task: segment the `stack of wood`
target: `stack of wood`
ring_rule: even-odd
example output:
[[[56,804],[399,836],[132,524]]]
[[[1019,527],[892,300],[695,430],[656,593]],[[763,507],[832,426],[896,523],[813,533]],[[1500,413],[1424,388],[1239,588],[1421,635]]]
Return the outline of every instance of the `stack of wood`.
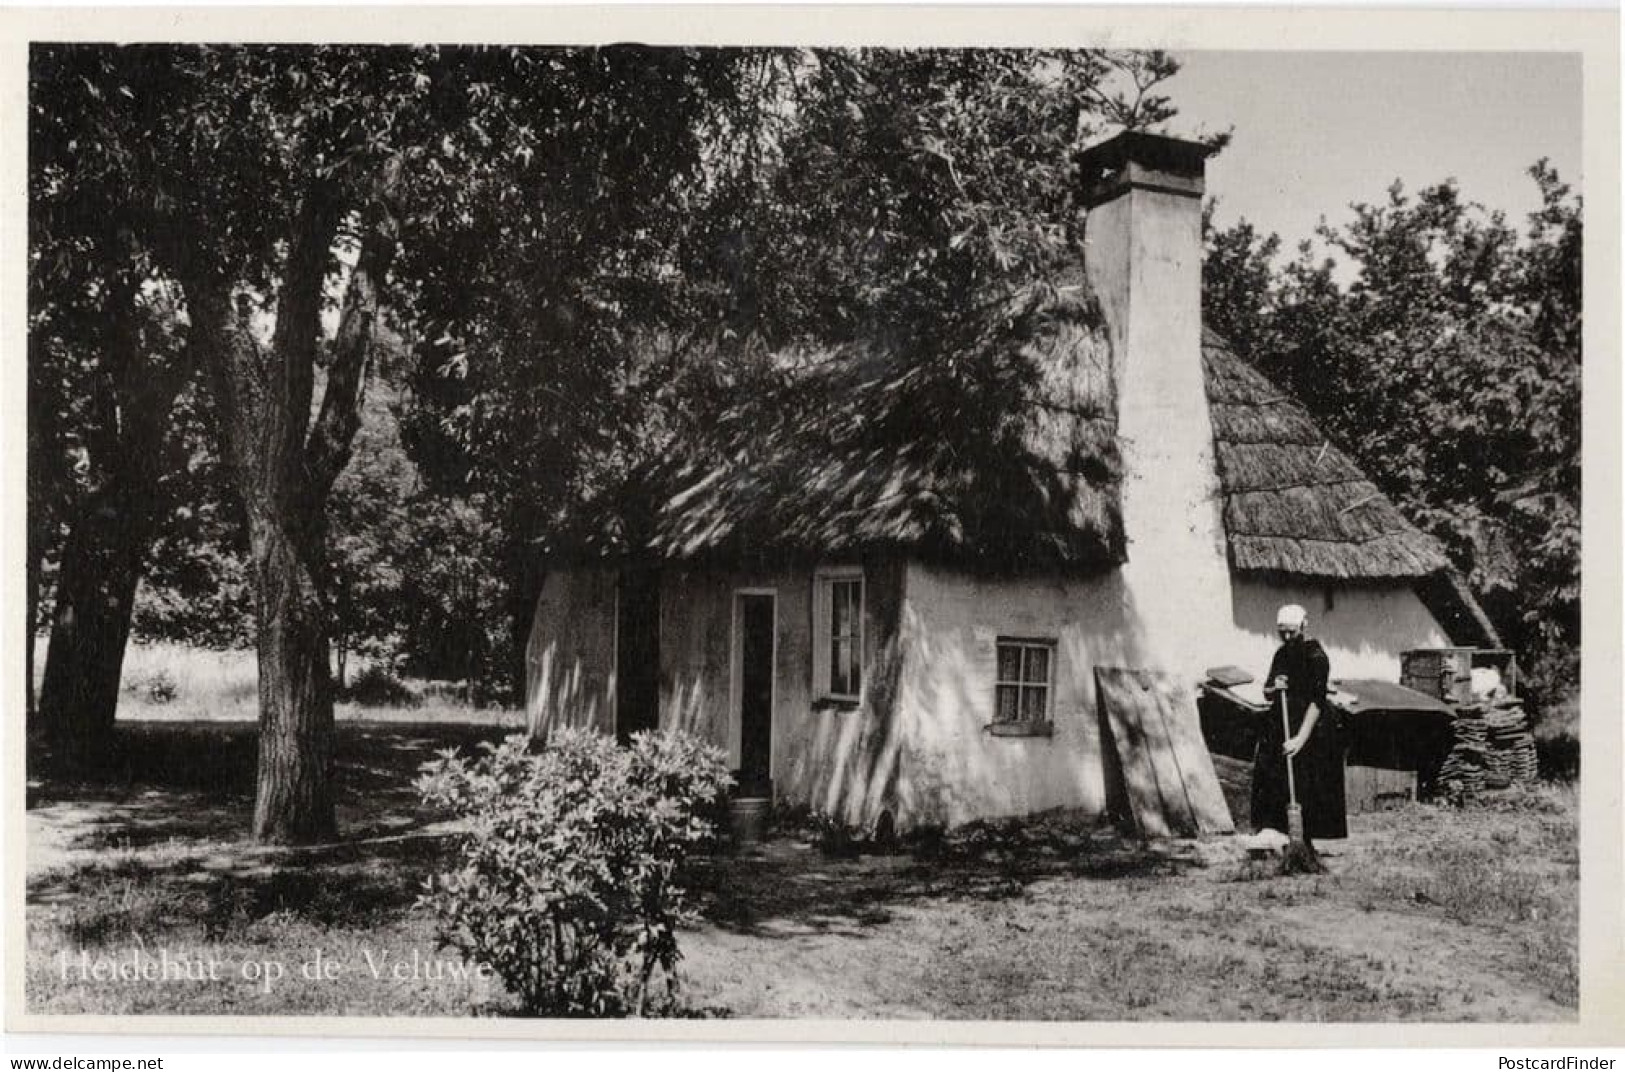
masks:
[[[1533,781],[1539,772],[1533,735],[1530,731],[1525,713],[1516,698],[1492,701],[1485,711],[1484,720],[1488,735],[1486,783],[1493,788],[1500,788],[1515,782],[1521,783]]]
[[[1512,698],[1502,698],[1490,702],[1460,706],[1454,724],[1455,743],[1439,770],[1438,786],[1449,797],[1466,798],[1478,795],[1486,789],[1506,788],[1509,784],[1532,782],[1539,775],[1533,735],[1520,702]]]
[[[1480,708],[1462,708],[1454,722],[1455,742],[1440,768],[1437,778],[1438,789],[1448,799],[1462,799],[1480,795],[1485,787],[1485,769],[1487,765],[1488,733]]]

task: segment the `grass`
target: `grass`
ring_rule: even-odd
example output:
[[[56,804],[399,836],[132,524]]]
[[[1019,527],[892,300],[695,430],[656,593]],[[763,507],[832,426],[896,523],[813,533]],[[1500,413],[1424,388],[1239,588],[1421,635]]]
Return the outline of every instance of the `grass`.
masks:
[[[216,651],[167,643],[131,644],[126,653],[121,682],[121,713],[137,714],[141,717],[180,720],[254,720],[258,714],[258,679],[254,653],[250,650]],[[44,666],[44,651],[37,655],[38,666]]]
[[[258,677],[255,652],[250,649],[212,650],[165,642],[130,643],[122,667],[119,718],[144,722],[159,721],[203,723],[256,721],[258,716]],[[409,680],[403,683],[412,696],[412,703],[391,705],[339,702],[334,707],[339,720],[449,723],[519,727],[524,723],[518,712],[471,705],[463,700],[460,691],[434,683]],[[44,671],[49,639],[40,637],[35,658],[35,686],[37,690]],[[350,671],[353,680],[361,671],[358,666]]]
[[[1244,859],[1234,839],[1138,843],[1060,812],[1021,823],[984,823],[902,852],[831,857],[819,851],[816,826],[797,827],[749,852],[700,860],[689,877],[701,919],[682,935],[684,1001],[699,1013],[748,1017],[855,1017],[1235,1021],[1553,1021],[1574,1019],[1578,1009],[1576,796],[1571,786],[1541,786],[1460,810],[1421,805],[1356,817],[1327,875],[1286,878]],[[436,943],[433,922],[415,902],[423,878],[446,865],[457,830],[421,806],[409,784],[419,765],[441,748],[466,748],[509,731],[514,720],[459,709],[348,710],[337,739],[343,843],[301,850],[266,850],[246,841],[253,783],[254,725],[226,712],[244,679],[228,660],[168,664],[150,650],[129,664],[134,674],[167,665],[179,692],[167,705],[130,701],[120,714],[120,762],[91,782],[30,781],[26,987],[29,1011],[115,1014],[510,1015],[514,1003]],[[132,963],[163,956],[219,963],[222,979],[131,982],[84,977],[84,965]],[[249,965],[282,964],[281,980],[242,978]],[[338,977],[300,975],[319,955]],[[212,708],[204,698],[211,687],[229,694]],[[1245,799],[1226,766],[1228,795]],[[190,719],[175,714],[195,689]]]

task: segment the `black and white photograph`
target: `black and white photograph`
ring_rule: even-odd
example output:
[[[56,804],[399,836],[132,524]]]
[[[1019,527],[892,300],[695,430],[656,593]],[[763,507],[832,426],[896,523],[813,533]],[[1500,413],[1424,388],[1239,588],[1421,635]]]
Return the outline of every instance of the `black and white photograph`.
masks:
[[[752,1023],[1525,1025],[1618,1037],[1619,889],[1582,921],[1582,879],[1618,878],[1618,845],[1580,839],[1620,831],[1618,592],[1584,587],[1618,568],[1617,523],[1618,398],[1592,394],[1582,356],[1618,371],[1618,294],[1586,285],[1618,267],[1617,234],[1590,234],[1594,204],[1618,231],[1618,158],[1589,174],[1591,121],[1618,123],[1618,97],[1594,93],[1598,52],[1557,31],[1519,46],[1366,47],[1190,44],[1192,34],[1034,33],[1019,44],[678,33],[539,41],[488,19],[485,36],[312,40],[288,8],[276,33],[29,31],[15,171],[27,186],[6,251],[26,340],[26,495],[14,724],[13,971],[8,1023],[64,1032],[91,1021],[254,1033],[257,1019],[478,1035],[483,1024],[638,1021],[726,1040]],[[1615,415],[1582,449],[1583,402]],[[1588,24],[1617,37],[1617,11]]]

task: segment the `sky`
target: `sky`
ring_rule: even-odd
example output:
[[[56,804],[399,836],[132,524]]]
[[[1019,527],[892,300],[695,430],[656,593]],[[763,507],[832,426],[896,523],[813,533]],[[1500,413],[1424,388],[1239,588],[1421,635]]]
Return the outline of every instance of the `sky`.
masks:
[[[1581,192],[1581,57],[1569,53],[1279,52],[1177,52],[1184,68],[1162,88],[1180,112],[1167,128],[1173,135],[1234,129],[1232,144],[1208,163],[1207,192],[1218,201],[1216,222],[1222,227],[1246,217],[1261,231],[1278,233],[1289,253],[1324,217],[1334,225],[1350,220],[1349,203],[1380,201],[1396,177],[1412,190],[1454,177],[1466,198],[1506,212],[1510,223],[1522,230],[1525,216],[1539,206],[1537,187],[1525,172],[1537,159],[1548,157],[1564,179]]]

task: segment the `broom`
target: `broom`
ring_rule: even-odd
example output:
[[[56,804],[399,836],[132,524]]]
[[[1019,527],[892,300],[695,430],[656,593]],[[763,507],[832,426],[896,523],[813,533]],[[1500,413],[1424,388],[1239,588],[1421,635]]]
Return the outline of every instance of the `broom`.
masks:
[[[1294,756],[1285,756],[1289,794],[1288,823],[1288,844],[1283,854],[1281,865],[1281,874],[1319,873],[1325,871],[1317,855],[1306,840],[1302,811],[1295,794]],[[1292,737],[1288,709],[1287,693],[1284,688],[1279,691],[1281,715],[1283,723],[1283,741]]]

